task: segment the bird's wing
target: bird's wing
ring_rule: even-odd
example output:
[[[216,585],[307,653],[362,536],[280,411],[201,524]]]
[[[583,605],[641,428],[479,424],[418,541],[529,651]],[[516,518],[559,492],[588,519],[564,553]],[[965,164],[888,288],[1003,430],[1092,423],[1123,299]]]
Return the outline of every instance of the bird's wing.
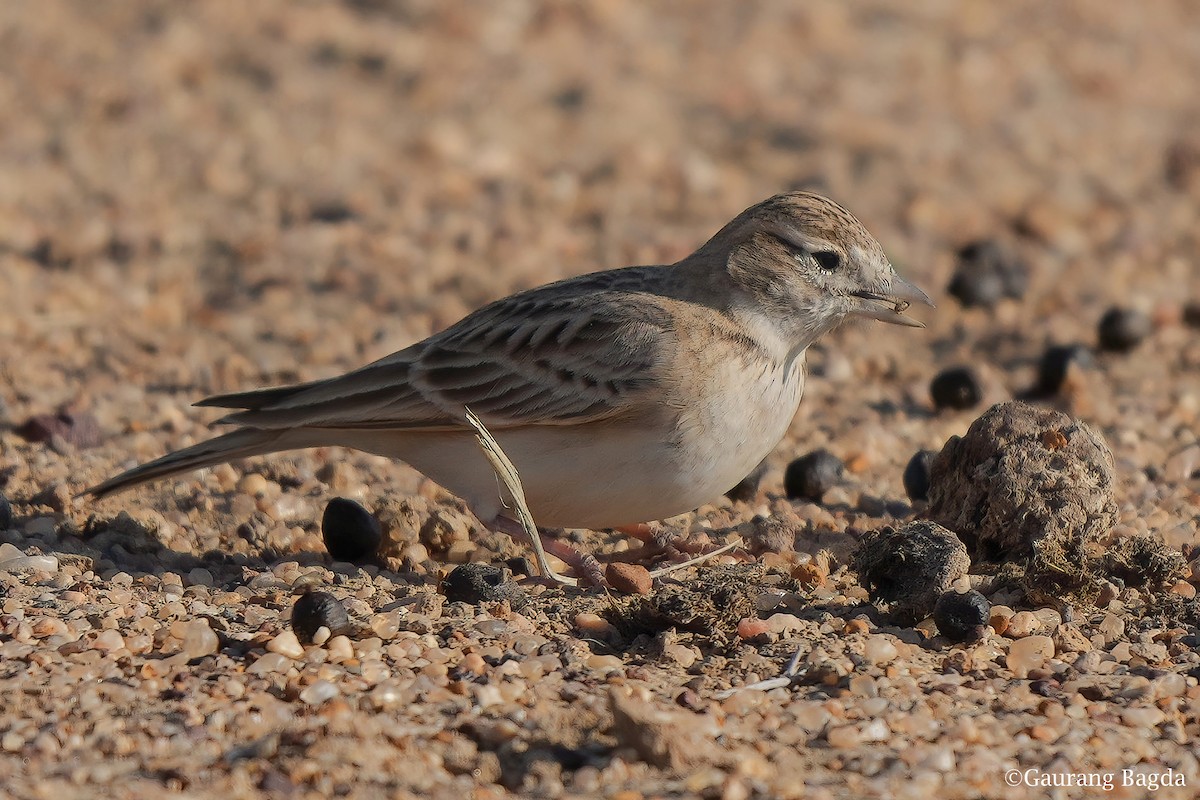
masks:
[[[657,296],[621,291],[561,291],[561,284],[509,297],[477,311],[441,334],[341,377],[297,387],[295,392],[271,391],[213,399],[232,408],[263,402],[219,421],[267,429],[289,427],[438,430],[465,429],[464,408],[470,408],[491,430],[533,425],[575,424],[620,416],[648,400],[647,393],[661,377],[674,334],[670,314]]]

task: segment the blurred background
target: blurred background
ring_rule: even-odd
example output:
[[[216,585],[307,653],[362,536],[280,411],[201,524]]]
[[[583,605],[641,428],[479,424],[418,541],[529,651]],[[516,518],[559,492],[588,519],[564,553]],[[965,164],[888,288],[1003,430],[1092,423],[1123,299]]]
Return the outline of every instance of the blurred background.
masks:
[[[812,444],[893,401],[926,409],[931,375],[953,362],[979,364],[987,396],[1012,396],[1030,383],[1047,344],[1095,341],[1097,319],[1116,302],[1152,318],[1160,356],[1112,366],[1121,389],[1086,411],[1103,425],[1133,427],[1168,449],[1185,440],[1197,406],[1195,338],[1177,324],[1197,290],[1200,193],[1200,14],[1191,2],[781,2],[443,2],[416,0],[93,3],[48,1],[0,3],[0,400],[10,421],[69,405],[94,414],[105,437],[128,434],[104,458],[156,455],[205,432],[185,403],[207,393],[335,374],[421,339],[490,299],[564,276],[634,263],[672,262],[689,252],[745,207],[784,189],[807,188],[828,194],[858,214],[900,268],[940,301],[929,332],[905,335],[862,325],[840,331],[813,354],[814,380],[802,416],[836,408],[839,418],[803,429]],[[946,292],[969,246],[998,247],[1029,279],[1000,299],[965,309]],[[934,447],[971,417],[933,424],[917,420],[897,435]],[[881,457],[902,465],[908,444]],[[1157,384],[1163,368],[1179,380]]]

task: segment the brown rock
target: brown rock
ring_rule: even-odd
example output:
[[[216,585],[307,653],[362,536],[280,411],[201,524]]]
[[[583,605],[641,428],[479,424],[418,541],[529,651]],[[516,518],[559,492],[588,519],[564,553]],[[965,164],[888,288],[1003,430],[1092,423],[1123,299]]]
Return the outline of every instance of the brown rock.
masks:
[[[652,579],[647,569],[640,565],[618,562],[612,562],[605,567],[605,578],[613,589],[623,593],[632,594],[649,595],[652,589]]]

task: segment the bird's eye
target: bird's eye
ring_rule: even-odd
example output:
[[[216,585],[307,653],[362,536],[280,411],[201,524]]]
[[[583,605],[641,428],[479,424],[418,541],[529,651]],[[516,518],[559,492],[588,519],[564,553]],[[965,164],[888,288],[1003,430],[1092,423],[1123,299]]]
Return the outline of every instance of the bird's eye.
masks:
[[[830,272],[834,272],[840,267],[841,261],[839,254],[833,251],[817,251],[812,253],[813,258],[821,269]]]

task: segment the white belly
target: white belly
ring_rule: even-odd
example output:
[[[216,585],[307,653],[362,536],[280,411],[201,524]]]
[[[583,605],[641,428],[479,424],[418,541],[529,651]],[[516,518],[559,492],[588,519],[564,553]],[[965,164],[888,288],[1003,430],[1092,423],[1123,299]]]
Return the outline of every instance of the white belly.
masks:
[[[492,433],[519,471],[531,512],[539,526],[600,529],[660,519],[687,512],[720,496],[749,473],[783,438],[798,406],[803,384],[802,363],[796,363],[783,381],[769,375],[755,376],[748,383],[744,373],[714,382],[700,400],[687,407],[667,411],[653,424],[638,426],[627,422],[579,426],[535,426]],[[498,481],[470,434],[372,432],[368,434],[343,432],[336,443],[403,460],[468,503],[483,522],[489,521],[504,509]],[[724,395],[710,390],[717,386],[734,387]]]

